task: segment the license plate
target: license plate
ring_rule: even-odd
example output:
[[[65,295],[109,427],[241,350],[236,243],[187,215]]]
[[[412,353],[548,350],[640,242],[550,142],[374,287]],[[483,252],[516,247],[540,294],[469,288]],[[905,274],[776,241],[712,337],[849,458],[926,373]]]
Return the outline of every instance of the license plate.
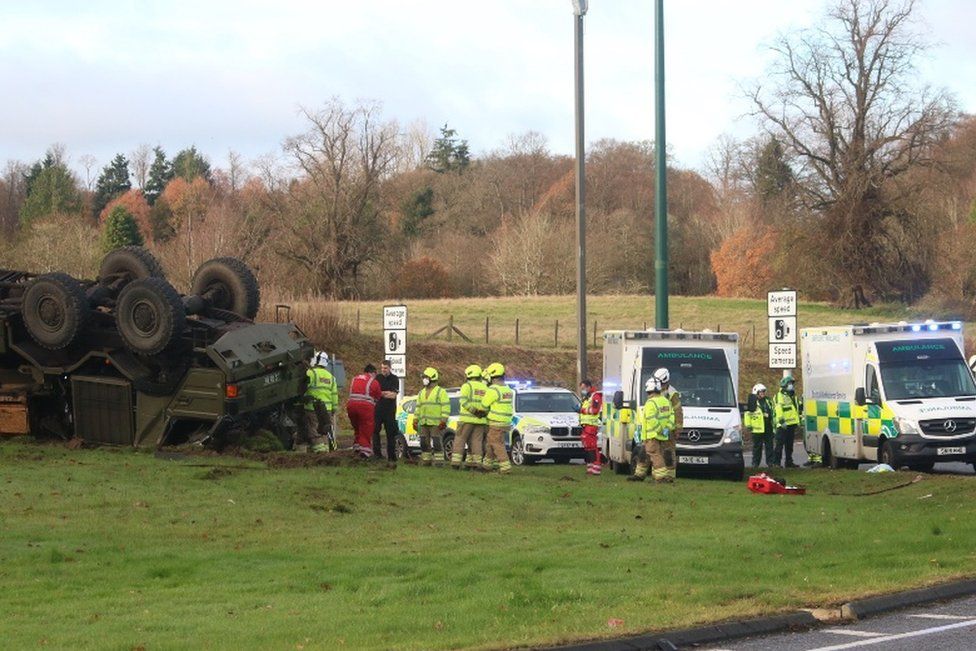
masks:
[[[564,448],[577,448],[581,447],[581,442],[556,442],[553,447]]]
[[[679,463],[693,465],[707,465],[709,461],[707,456],[680,456],[679,454],[678,461]]]
[[[937,455],[941,456],[948,455],[960,455],[965,454],[965,447],[946,447],[942,448],[937,448]]]

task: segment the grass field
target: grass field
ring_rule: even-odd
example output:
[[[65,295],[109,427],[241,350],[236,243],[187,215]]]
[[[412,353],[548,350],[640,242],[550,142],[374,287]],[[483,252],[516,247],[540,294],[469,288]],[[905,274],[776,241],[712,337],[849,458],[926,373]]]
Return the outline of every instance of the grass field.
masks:
[[[394,472],[368,465],[268,470],[263,464],[210,456],[171,462],[128,451],[78,450],[11,440],[0,442],[0,613],[0,636],[6,648],[349,648],[392,649],[500,648],[611,636],[838,602],[847,599],[976,573],[976,481],[962,477],[928,476],[916,484],[870,496],[863,493],[908,483],[910,474],[869,475],[850,471],[797,471],[790,476],[810,489],[805,497],[753,496],[740,484],[685,479],[670,487],[628,483],[613,475],[585,478],[581,467],[551,466],[519,469],[510,477],[462,474],[440,469],[403,467]]]
[[[501,297],[405,301],[409,310],[410,337],[415,341],[424,340],[448,323],[452,315],[456,327],[475,342],[485,343],[485,318],[489,319],[489,344],[515,344],[515,321],[519,319],[519,345],[531,347],[556,347],[555,324],[559,322],[559,347],[576,348],[576,317],[575,296],[542,296],[537,297]],[[762,300],[707,297],[676,297],[669,299],[670,327],[692,330],[709,328],[740,332],[745,347],[765,347],[768,343],[766,304]],[[601,344],[600,334],[607,329],[641,329],[654,326],[654,296],[590,296],[587,300],[589,346],[593,344],[595,326],[597,346]],[[883,320],[899,320],[922,316],[913,309],[898,305],[885,305],[857,311],[839,309],[823,303],[801,303],[799,307],[799,327]],[[358,318],[360,331],[365,334],[382,334],[382,306],[396,301],[379,302],[345,302],[337,304],[347,324],[355,327]],[[923,315],[939,317],[947,315]]]

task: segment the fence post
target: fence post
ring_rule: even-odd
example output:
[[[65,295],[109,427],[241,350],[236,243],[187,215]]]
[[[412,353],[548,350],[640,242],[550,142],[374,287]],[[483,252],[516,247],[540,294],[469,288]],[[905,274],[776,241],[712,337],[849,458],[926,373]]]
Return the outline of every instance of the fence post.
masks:
[[[558,341],[559,325],[558,318],[555,322],[555,326],[554,345],[555,348],[558,348]]]
[[[754,350],[757,348],[756,337],[756,327],[754,322],[752,325],[752,347]]]
[[[360,334],[361,309],[357,307],[356,328],[357,335]]]
[[[593,346],[596,347],[597,343],[597,322],[598,321],[594,320],[593,327]]]
[[[643,330],[647,330],[647,324],[645,320],[643,323]]]
[[[452,340],[454,328],[454,320],[453,315],[449,315],[448,327],[447,332],[447,339],[450,343]]]
[[[489,316],[485,316],[485,343],[488,344],[489,342]]]
[[[519,344],[519,328],[520,322],[519,318],[516,318],[515,325],[515,345],[518,346]]]

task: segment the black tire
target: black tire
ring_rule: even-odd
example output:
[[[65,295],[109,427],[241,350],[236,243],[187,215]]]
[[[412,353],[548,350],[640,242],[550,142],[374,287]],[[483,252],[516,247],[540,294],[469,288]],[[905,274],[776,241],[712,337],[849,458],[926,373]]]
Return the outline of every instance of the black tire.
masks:
[[[442,453],[445,462],[450,463],[453,450],[454,438],[455,434],[449,431],[444,433],[442,440]]]
[[[90,312],[84,288],[79,281],[64,273],[51,273],[35,277],[26,284],[21,310],[24,323],[29,334],[38,344],[49,350],[61,350],[71,345],[83,330],[90,316]]]
[[[932,472],[934,468],[935,462],[928,461],[930,462],[923,462],[915,463],[910,466],[909,465],[910,469],[917,472],[930,473]]]
[[[403,460],[409,457],[408,443],[405,436],[401,434],[396,436],[395,445],[395,455],[397,460]]]
[[[203,297],[211,307],[232,312],[248,319],[255,319],[260,306],[260,290],[256,277],[248,266],[238,258],[222,257],[209,260],[201,265],[193,276],[190,294]]]
[[[878,451],[878,462],[886,464],[897,470],[899,469],[895,457],[894,452],[889,441],[883,440],[880,445]]]
[[[558,457],[554,458],[554,463],[558,465],[568,465],[571,461],[571,459],[567,457]]]
[[[743,481],[745,473],[744,466],[741,466],[737,468],[726,473],[726,478],[730,480],[735,482],[739,482]]]
[[[524,449],[524,441],[521,435],[517,434],[513,434],[512,439],[510,454],[511,461],[513,465],[520,466],[530,465],[532,462],[527,461]]]
[[[117,329],[128,348],[134,352],[146,355],[155,355],[169,348],[178,338],[184,329],[186,317],[183,303],[178,293],[168,282],[160,278],[147,278],[130,282],[120,294],[116,309]]]
[[[842,468],[842,461],[833,454],[829,441],[824,439],[822,451],[822,466],[835,470]]]
[[[106,286],[115,285],[116,291],[120,291],[131,282],[148,278],[165,278],[165,274],[161,265],[150,251],[140,246],[126,246],[111,251],[103,258],[98,275],[98,283]]]
[[[611,467],[615,474],[622,475],[629,475],[631,472],[631,468],[628,464],[621,462],[611,461]]]

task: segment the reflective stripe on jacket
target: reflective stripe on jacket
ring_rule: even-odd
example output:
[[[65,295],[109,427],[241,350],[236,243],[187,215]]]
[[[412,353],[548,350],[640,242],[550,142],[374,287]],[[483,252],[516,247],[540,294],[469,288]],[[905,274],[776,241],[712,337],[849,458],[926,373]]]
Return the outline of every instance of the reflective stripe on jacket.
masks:
[[[781,390],[777,394],[774,400],[775,416],[775,426],[778,428],[783,426],[798,425],[800,421],[799,414],[799,409],[796,396],[787,394],[785,391]]]
[[[378,385],[374,377],[368,373],[364,373],[354,377],[350,385],[348,403],[361,402],[366,402],[370,404],[375,404],[376,398],[373,394],[378,392]]]
[[[674,417],[669,399],[662,395],[656,395],[647,399],[641,411],[641,440],[654,439],[665,441],[669,439],[670,432],[674,426]]]
[[[461,423],[482,424],[487,424],[487,418],[475,415],[469,410],[480,408],[488,387],[483,381],[477,380],[468,380],[460,387],[460,412],[459,419]]]
[[[487,389],[482,403],[482,409],[488,412],[487,419],[489,425],[499,427],[510,427],[514,413],[514,391],[509,387],[503,384],[492,384]]]
[[[316,366],[307,370],[308,385],[306,396],[313,398],[316,401],[322,402],[330,412],[334,412],[338,406],[338,389],[333,375],[326,368]],[[314,410],[314,404],[306,401],[305,410]]]
[[[749,428],[754,435],[761,435],[767,433],[765,425],[766,417],[772,419],[773,408],[770,400],[767,396],[766,398],[757,398],[756,409],[750,412],[746,411],[743,418],[743,425]],[[762,408],[765,404],[765,409]]]
[[[450,415],[450,401],[446,390],[438,385],[422,388],[418,394],[416,403],[415,416],[419,425],[435,426],[448,419]]]
[[[582,403],[580,409],[580,424],[583,426],[594,426],[599,427],[601,423],[602,394],[599,392],[594,392],[587,397]]]

